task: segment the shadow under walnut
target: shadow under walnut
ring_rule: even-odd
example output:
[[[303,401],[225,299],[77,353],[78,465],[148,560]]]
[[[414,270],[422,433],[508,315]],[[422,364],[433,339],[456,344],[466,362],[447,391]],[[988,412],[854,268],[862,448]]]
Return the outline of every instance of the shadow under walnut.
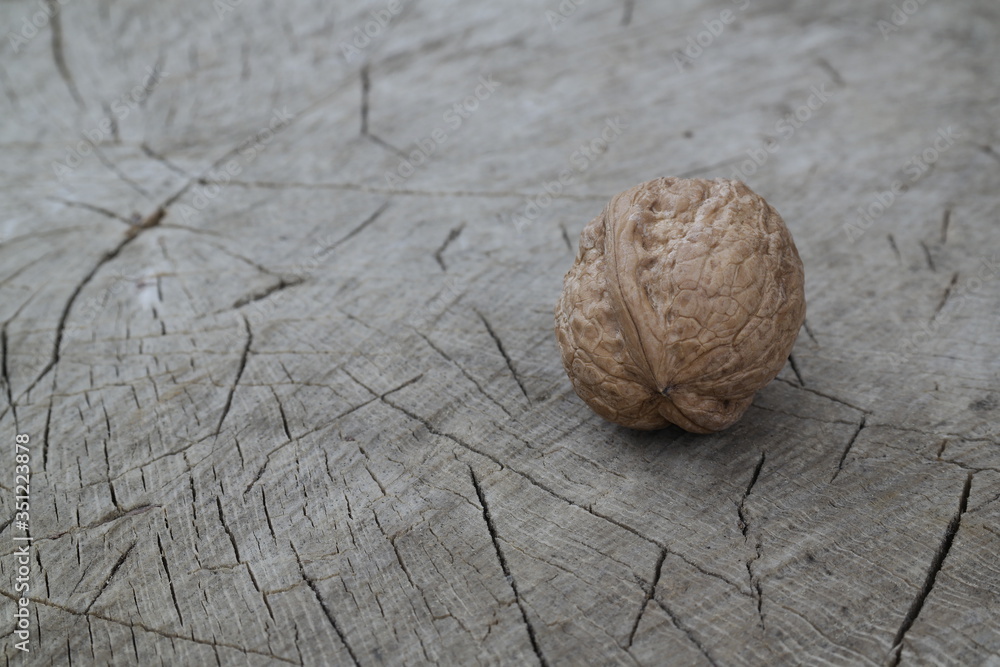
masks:
[[[750,405],[756,391],[768,384],[783,368],[805,317],[804,271],[793,240],[781,217],[767,202],[739,181],[661,178],[634,187],[618,195],[582,230],[577,258],[564,280],[564,289],[555,311],[555,328],[564,366],[577,394],[601,417],[627,427],[652,431],[673,424],[694,433],[711,433],[734,424]]]

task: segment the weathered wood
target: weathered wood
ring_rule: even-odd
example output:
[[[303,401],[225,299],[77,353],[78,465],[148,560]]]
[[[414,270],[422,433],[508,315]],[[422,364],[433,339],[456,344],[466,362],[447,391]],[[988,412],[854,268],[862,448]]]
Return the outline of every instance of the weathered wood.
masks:
[[[3,480],[0,586],[5,657],[34,664],[641,664],[1000,664],[1000,342],[997,337],[1000,186],[1000,13],[992,2],[849,5],[781,1],[522,3],[378,2],[355,8],[249,1],[238,3],[66,3],[29,38],[37,2],[0,4],[6,38],[0,67],[3,206],[0,252],[3,434],[11,474]],[[573,395],[553,343],[552,310],[581,228],[615,192],[659,175],[724,176],[737,174],[779,210],[795,236],[807,273],[808,316],[789,364],[736,427],[715,436],[632,432],[603,422]],[[31,436],[30,656],[17,651],[14,439],[16,432]],[[378,34],[351,55],[342,47],[365,30]]]

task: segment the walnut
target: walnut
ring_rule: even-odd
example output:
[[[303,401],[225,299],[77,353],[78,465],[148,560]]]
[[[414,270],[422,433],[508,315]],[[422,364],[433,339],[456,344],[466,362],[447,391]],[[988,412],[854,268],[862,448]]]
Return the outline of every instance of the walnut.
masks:
[[[802,264],[791,236],[780,216],[766,201],[738,180],[661,178],[634,187],[618,195],[582,230],[577,258],[564,280],[564,289],[555,310],[556,333],[564,365],[577,394],[599,415],[622,426],[650,430],[674,424],[694,433],[719,432],[737,421],[751,404],[755,392],[771,381],[784,366],[805,316]]]

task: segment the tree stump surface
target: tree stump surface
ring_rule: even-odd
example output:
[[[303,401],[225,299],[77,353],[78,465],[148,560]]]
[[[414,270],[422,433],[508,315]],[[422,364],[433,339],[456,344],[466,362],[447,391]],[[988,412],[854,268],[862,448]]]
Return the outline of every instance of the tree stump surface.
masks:
[[[853,4],[781,1],[468,3],[423,0],[331,7],[319,2],[17,2],[0,4],[6,34],[0,71],[2,429],[9,473],[3,481],[0,586],[5,656],[9,664],[710,664],[1000,664],[1000,233],[1000,9],[990,0]],[[584,225],[620,190],[663,175],[739,178],[768,200],[788,222],[806,267],[808,314],[789,363],[736,426],[717,435],[631,431],[603,421],[574,396],[553,336],[553,308]],[[30,436],[30,526],[24,531],[15,516],[15,436]],[[17,592],[19,537],[30,537],[30,591]],[[18,599],[27,595],[31,653],[16,649]]]

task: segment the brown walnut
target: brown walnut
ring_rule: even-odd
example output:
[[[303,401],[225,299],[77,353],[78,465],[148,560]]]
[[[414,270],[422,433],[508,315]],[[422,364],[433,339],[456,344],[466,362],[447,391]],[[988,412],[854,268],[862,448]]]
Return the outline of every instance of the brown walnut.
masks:
[[[772,380],[784,366],[805,316],[802,264],[791,236],[781,217],[767,202],[738,180],[661,178],[634,187],[618,195],[582,230],[576,262],[564,278],[564,289],[555,310],[556,333],[566,370],[577,394],[598,414],[613,422],[636,429],[658,429],[674,424],[694,433],[716,432],[734,424],[751,404],[755,392]]]

